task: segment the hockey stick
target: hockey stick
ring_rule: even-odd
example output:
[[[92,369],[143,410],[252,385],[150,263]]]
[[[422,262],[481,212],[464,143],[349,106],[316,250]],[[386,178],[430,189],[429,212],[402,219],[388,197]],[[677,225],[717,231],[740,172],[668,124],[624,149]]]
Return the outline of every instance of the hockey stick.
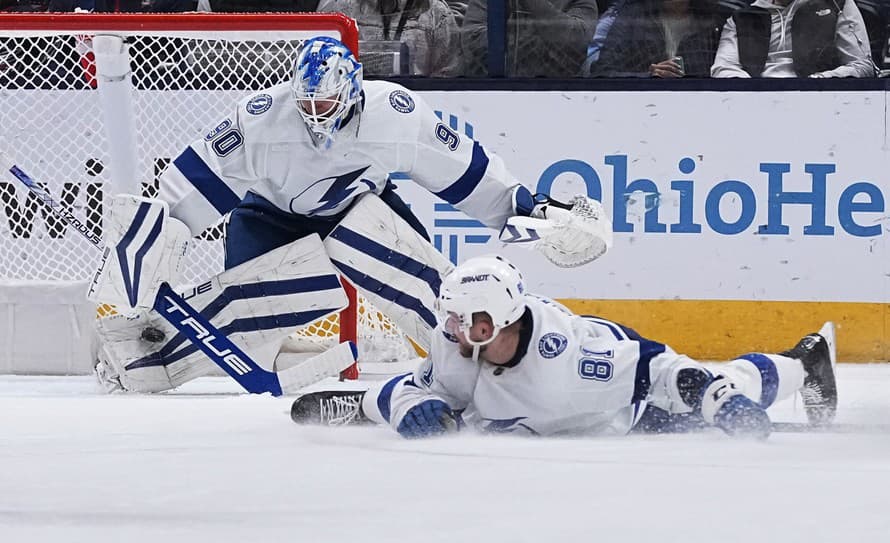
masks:
[[[356,346],[351,342],[343,343],[296,366],[278,373],[264,370],[206,318],[193,308],[164,281],[160,286],[153,308],[211,360],[244,388],[247,392],[260,394],[267,392],[279,397],[284,392],[292,392],[328,376],[337,376],[340,371],[353,364],[358,356]],[[0,153],[5,168],[47,207],[53,215],[74,228],[93,245],[103,251],[103,259],[107,258],[111,248],[104,245],[100,237],[92,232],[71,211],[66,209],[43,188],[4,154]],[[316,381],[306,382],[317,377]]]

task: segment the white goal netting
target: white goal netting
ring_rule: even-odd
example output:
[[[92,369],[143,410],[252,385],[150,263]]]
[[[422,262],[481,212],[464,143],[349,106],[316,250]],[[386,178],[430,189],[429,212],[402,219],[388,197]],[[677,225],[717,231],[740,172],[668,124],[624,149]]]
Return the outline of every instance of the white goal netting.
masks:
[[[187,144],[206,133],[246,94],[288,79],[295,53],[305,38],[321,34],[337,37],[356,49],[358,35],[352,20],[333,14],[269,15],[28,15],[0,17],[0,148],[96,234],[102,236],[103,201],[113,192],[140,190],[145,197],[157,195],[159,175]],[[0,178],[0,281],[11,283],[22,281],[84,281],[95,269],[99,255],[93,246],[59,221],[9,175]],[[353,310],[358,316],[358,338],[364,359],[384,360],[414,355],[403,336],[378,312],[360,300]],[[121,106],[119,95],[109,96],[100,81],[106,72],[93,48],[96,35],[122,38],[131,73],[128,78],[129,106]],[[222,224],[206,230],[190,251],[186,280],[194,283],[222,270]],[[303,335],[315,341],[337,340],[340,329],[337,317],[314,324]],[[122,181],[112,172],[135,169],[137,179]]]

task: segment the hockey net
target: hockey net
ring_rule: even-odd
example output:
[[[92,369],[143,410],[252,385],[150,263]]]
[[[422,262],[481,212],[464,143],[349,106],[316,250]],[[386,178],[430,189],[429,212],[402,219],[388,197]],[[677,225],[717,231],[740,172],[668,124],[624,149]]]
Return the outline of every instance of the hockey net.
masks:
[[[0,148],[41,183],[96,234],[102,235],[103,203],[112,193],[140,191],[146,196],[157,195],[159,175],[187,144],[207,133],[245,95],[288,79],[296,51],[308,36],[327,35],[340,39],[357,52],[357,30],[353,20],[336,14],[188,14],[166,15],[138,14],[30,14],[0,16]],[[99,256],[92,246],[44,210],[39,202],[11,178],[0,178],[0,282],[34,281],[57,282],[86,280],[95,269]],[[382,314],[352,292],[353,302],[343,314],[315,323],[298,334],[304,340],[321,345],[351,338],[359,343],[361,361],[384,361],[416,356],[409,343]],[[96,36],[119,36],[125,44],[130,69],[129,84],[133,132],[120,139],[107,129],[118,116],[114,99],[103,94],[93,45]],[[204,232],[191,247],[185,281],[198,282],[223,269],[223,221]],[[136,170],[139,184],[131,183],[130,190],[112,177],[108,170]],[[108,168],[118,160],[129,168]],[[121,146],[129,136],[133,144]]]

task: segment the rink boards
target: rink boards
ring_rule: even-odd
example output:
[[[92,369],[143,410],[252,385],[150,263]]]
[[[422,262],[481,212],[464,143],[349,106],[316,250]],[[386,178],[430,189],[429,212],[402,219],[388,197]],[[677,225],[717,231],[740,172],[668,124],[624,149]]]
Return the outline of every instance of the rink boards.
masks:
[[[618,320],[695,357],[721,360],[749,350],[775,351],[789,347],[803,334],[818,329],[824,320],[838,321],[840,357],[843,361],[889,361],[890,260],[887,253],[887,97],[884,91],[814,92],[590,92],[422,91],[422,95],[455,133],[474,137],[502,157],[517,178],[539,191],[562,197],[581,192],[602,200],[615,225],[615,247],[594,264],[571,270],[557,269],[535,253],[497,243],[496,234],[398,174],[394,176],[403,197],[428,228],[435,244],[454,262],[479,254],[502,251],[523,269],[530,289],[563,300],[575,310]],[[33,298],[18,286],[0,294],[0,325],[8,338],[22,338],[21,301]],[[76,304],[59,314],[61,331],[84,352],[89,329]],[[37,348],[28,368],[51,359],[56,368],[73,346],[59,343],[52,354]],[[20,367],[23,349],[9,342],[0,355],[0,369]],[[183,98],[174,91],[151,96],[152,108],[172,108]],[[38,151],[43,155],[75,154],[66,141],[47,141]],[[104,177],[78,170],[64,173],[70,183],[97,183]],[[46,116],[64,120],[65,103],[59,96]],[[78,367],[85,353],[63,362],[62,368]],[[83,164],[93,156],[86,151],[70,163]],[[46,344],[43,332],[28,340],[38,346]],[[159,156],[145,162],[155,164],[170,156]],[[77,138],[97,137],[94,130]]]
[[[784,350],[829,319],[839,323],[840,358],[845,361],[889,360],[890,263],[887,245],[888,163],[886,93],[879,91],[835,92],[486,92],[422,92],[451,128],[474,137],[503,157],[512,173],[539,191],[557,196],[583,192],[602,201],[614,220],[615,248],[598,262],[573,270],[556,269],[536,254],[503,246],[480,225],[440,203],[409,182],[400,187],[451,260],[492,251],[503,252],[522,267],[531,289],[562,299],[576,311],[598,314],[622,322],[694,356],[719,360],[751,350]]]

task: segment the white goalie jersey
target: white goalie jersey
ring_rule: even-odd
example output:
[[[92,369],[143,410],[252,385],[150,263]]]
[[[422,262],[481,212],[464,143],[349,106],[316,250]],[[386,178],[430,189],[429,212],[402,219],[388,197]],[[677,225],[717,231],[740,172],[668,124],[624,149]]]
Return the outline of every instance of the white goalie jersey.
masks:
[[[561,305],[546,298],[527,295],[528,301],[518,353],[509,364],[498,366],[483,361],[475,362],[460,355],[457,343],[439,327],[434,334],[431,354],[414,373],[388,383],[373,399],[382,416],[395,427],[409,408],[432,396],[444,400],[469,424],[486,431],[551,435],[565,433],[626,433],[636,423],[649,400],[668,397],[664,387],[671,370],[686,359],[662,344],[642,338],[632,330],[603,319],[573,315]]]
[[[195,236],[236,206],[248,191],[253,191],[284,211],[306,216],[332,216],[343,211],[364,192],[382,193],[391,172],[405,172],[423,187],[490,227],[499,228],[514,212],[511,199],[512,189],[519,184],[508,172],[500,158],[485,151],[479,143],[443,124],[422,99],[398,84],[371,80],[363,84],[364,110],[358,118],[348,119],[330,148],[321,154],[314,149],[287,81],[242,100],[232,114],[179,155],[162,176],[160,198],[170,203],[170,215],[185,222]]]

